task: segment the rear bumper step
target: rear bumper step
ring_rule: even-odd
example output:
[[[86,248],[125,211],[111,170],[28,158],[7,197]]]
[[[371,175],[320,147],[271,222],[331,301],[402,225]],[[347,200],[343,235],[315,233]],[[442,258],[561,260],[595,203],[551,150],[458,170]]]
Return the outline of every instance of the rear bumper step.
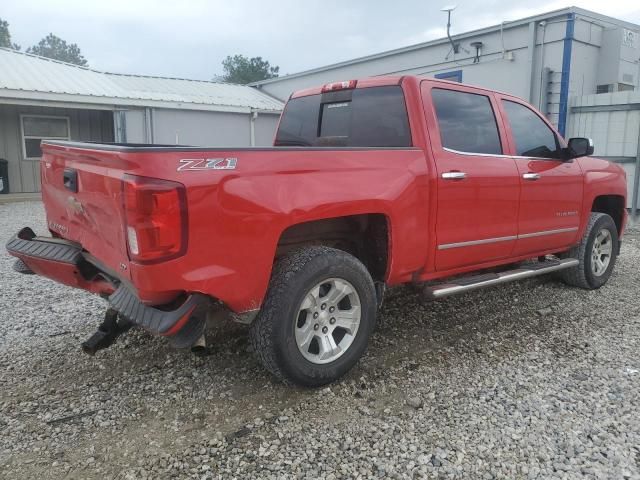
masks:
[[[18,259],[13,265],[14,270],[23,274],[37,274],[69,286],[86,290],[95,293],[107,295],[111,294],[115,288],[108,276],[100,275],[100,271],[84,260],[82,248],[79,244],[53,237],[38,237],[31,228],[26,227],[22,229],[7,242],[6,247],[7,251]]]
[[[6,246],[7,250],[14,256],[24,256],[69,264],[77,264],[82,254],[82,250],[79,246],[72,243],[51,238],[45,238],[37,237],[31,228],[25,227],[9,240]]]
[[[108,299],[110,306],[127,320],[147,330],[153,334],[166,336],[176,334],[187,322],[192,315],[200,308],[209,304],[209,298],[205,295],[196,293],[189,295],[181,305],[172,310],[165,310],[143,304],[134,293],[125,284],[121,284],[118,288]]]
[[[110,307],[128,321],[141,327],[156,335],[171,336],[175,337],[179,344],[191,341],[193,336],[197,337],[201,335],[201,328],[204,324],[203,315],[194,323],[189,321],[192,316],[210,303],[209,296],[197,293],[189,294],[182,303],[170,306],[150,306],[143,304],[134,291],[122,281],[107,274],[85,259],[82,247],[78,244],[57,238],[37,237],[33,230],[26,227],[8,241],[6,247],[8,252],[18,258],[14,267],[16,271],[26,274],[37,274],[66,285],[107,296]]]
[[[579,263],[577,259],[563,259],[561,260],[549,260],[529,265],[523,266],[517,269],[498,273],[492,273],[455,279],[443,284],[431,285],[424,288],[423,292],[426,297],[432,299],[437,299],[442,298],[456,294],[528,278],[553,272],[569,268],[576,267]]]

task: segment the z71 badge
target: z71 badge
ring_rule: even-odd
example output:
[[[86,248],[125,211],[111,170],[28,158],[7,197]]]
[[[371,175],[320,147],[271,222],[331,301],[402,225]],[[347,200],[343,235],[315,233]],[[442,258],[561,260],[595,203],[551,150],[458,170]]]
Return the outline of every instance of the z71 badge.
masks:
[[[182,159],[178,161],[182,164],[177,169],[177,171],[192,171],[215,170],[228,170],[235,169],[237,164],[237,158],[210,158],[206,159]]]

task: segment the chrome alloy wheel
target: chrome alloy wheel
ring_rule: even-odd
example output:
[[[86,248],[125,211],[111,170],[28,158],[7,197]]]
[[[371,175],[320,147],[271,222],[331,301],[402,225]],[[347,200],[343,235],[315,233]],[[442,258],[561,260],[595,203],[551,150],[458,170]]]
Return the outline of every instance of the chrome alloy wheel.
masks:
[[[603,229],[598,232],[595,238],[593,245],[591,263],[592,273],[596,276],[600,276],[605,273],[611,261],[613,251],[611,234],[608,229]]]
[[[317,284],[309,290],[300,305],[295,322],[295,338],[300,353],[309,361],[315,364],[326,364],[334,361],[346,352],[353,342],[360,326],[361,316],[361,307],[360,298],[353,285],[344,279],[330,278]]]

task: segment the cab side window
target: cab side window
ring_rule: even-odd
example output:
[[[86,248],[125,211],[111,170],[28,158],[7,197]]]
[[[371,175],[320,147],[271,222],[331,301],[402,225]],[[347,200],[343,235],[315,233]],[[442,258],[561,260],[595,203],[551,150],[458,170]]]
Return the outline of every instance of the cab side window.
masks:
[[[444,148],[461,152],[499,155],[503,154],[496,119],[488,96],[446,89],[434,88],[431,94],[439,127],[442,145]]]
[[[558,159],[562,158],[562,150],[555,134],[541,118],[537,114],[527,107],[521,104],[503,99],[503,106],[509,123],[511,127],[516,149],[516,155],[520,156],[541,158]]]

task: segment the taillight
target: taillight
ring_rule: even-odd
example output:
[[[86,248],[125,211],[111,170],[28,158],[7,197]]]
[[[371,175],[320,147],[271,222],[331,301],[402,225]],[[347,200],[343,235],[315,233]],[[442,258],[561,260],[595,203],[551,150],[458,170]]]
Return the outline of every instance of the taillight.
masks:
[[[352,80],[348,81],[335,82],[326,84],[322,87],[321,92],[322,93],[339,90],[350,89],[354,89],[357,84],[357,80]]]
[[[127,243],[129,256],[132,261],[143,263],[154,263],[171,259],[184,254],[187,248],[188,232],[188,220],[185,187],[180,183],[164,180],[126,174],[123,179],[123,193]]]

